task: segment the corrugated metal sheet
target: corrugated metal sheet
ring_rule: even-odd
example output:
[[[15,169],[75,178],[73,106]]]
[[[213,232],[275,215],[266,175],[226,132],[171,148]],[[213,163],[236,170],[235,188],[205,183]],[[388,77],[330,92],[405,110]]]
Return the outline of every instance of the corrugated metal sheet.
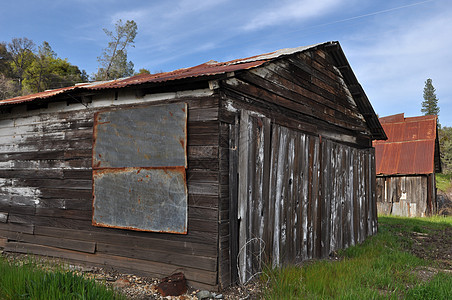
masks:
[[[185,172],[185,167],[158,169],[138,168],[93,170],[94,191],[93,204],[93,225],[107,227],[129,229],[141,231],[151,231],[187,234],[187,192]]]
[[[385,141],[373,141],[376,153],[376,168],[377,174],[388,175],[405,174],[427,174],[434,173],[435,169],[435,147],[437,135],[437,116],[427,116],[404,118],[404,114],[400,114],[381,118],[379,119],[389,139]]]
[[[183,103],[172,103],[172,104],[143,107],[139,109],[122,109],[97,113],[95,117],[93,152],[93,169],[106,168],[143,167],[166,167],[187,166],[186,144],[187,140],[186,124],[187,118],[187,105]]]
[[[145,107],[105,111],[96,114],[95,118],[92,167],[93,167],[93,225],[100,226],[129,229],[143,231],[150,231],[179,233],[183,234],[187,233],[187,217],[188,201],[185,168],[187,164],[187,107],[186,103],[173,103],[162,105],[153,105]]]

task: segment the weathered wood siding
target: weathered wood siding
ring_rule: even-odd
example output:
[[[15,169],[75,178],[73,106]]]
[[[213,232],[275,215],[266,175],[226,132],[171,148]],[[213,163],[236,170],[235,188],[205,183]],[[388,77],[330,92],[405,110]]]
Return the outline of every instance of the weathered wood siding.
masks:
[[[270,263],[275,267],[308,259],[326,257],[332,252],[360,243],[368,236],[376,233],[377,224],[373,182],[374,166],[372,149],[359,149],[307,134],[275,124],[265,117],[242,111],[240,122],[237,169],[238,173],[238,265],[239,279],[244,282],[260,271],[263,263]]]
[[[240,100],[246,102],[242,107],[274,117],[278,123],[285,123],[289,126],[307,132],[352,144],[359,145],[363,147],[371,147],[371,138],[363,116],[359,112],[350,90],[346,86],[341,73],[333,64],[330,57],[323,51],[319,50],[314,53],[301,53],[283,60],[268,64],[267,66],[239,73],[232,78],[221,83],[227,98]],[[225,108],[224,118],[228,115],[228,105],[227,101],[223,104]]]
[[[180,86],[162,85],[160,94],[147,95],[141,98],[116,92],[100,91],[87,108],[79,104],[50,103],[48,108],[26,112],[27,105],[15,107],[11,112],[0,115],[0,243],[8,251],[29,252],[112,266],[140,273],[161,276],[177,271],[183,271],[191,283],[206,288],[225,287],[239,278],[244,282],[259,270],[263,261],[280,265],[305,259],[328,256],[331,252],[363,241],[366,236],[376,232],[374,159],[370,129],[354,98],[363,96],[359,85],[348,86],[336,62],[326,50],[313,50],[278,58],[253,69],[244,69],[219,75],[207,85],[214,90],[189,91],[191,84],[207,86],[200,76],[184,83],[185,91],[174,91]],[[186,173],[188,192],[188,235],[180,235],[91,227],[92,201],[92,172],[91,167],[93,116],[98,110],[121,106],[154,104],[182,101],[188,103],[188,166]],[[146,86],[137,95],[152,93],[152,85]]]
[[[79,104],[68,105],[64,102],[45,109],[28,111],[24,105],[22,110],[0,115],[0,216],[0,238],[5,251],[29,253],[54,256],[101,265],[108,265],[131,272],[155,276],[166,276],[176,271],[183,271],[188,279],[195,286],[213,289],[218,286],[217,278],[218,260],[218,198],[221,190],[219,179],[219,146],[218,99],[214,96],[207,97],[174,99],[188,104],[188,167],[186,175],[188,188],[188,235],[145,232],[93,227],[91,223],[92,213],[92,171],[91,167],[93,124],[94,113],[102,109],[141,104],[150,105],[144,98],[121,102],[121,95],[118,100],[94,99],[90,107],[86,108]]]
[[[229,231],[220,233],[220,239],[227,241],[230,251],[220,261],[229,261],[229,268],[225,265],[219,269],[219,280],[225,282],[246,281],[259,271],[264,262],[279,265],[311,258],[326,257],[333,251],[361,242],[369,235],[376,233],[377,225],[377,216],[375,200],[375,160],[369,130],[344,79],[327,52],[320,50],[314,52],[302,53],[268,64],[264,67],[238,73],[233,77],[220,82],[222,97],[220,105],[220,121],[230,127],[223,134],[229,134],[229,203],[222,197],[220,215],[229,214]]]
[[[377,176],[377,184],[376,189],[378,213],[385,215],[394,215],[408,217],[422,217],[430,215],[436,212],[436,190],[434,176],[433,174],[430,175],[392,176]]]

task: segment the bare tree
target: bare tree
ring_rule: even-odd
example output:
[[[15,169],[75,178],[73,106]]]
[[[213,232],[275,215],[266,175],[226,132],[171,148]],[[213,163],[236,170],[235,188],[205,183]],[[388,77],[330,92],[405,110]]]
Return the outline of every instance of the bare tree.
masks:
[[[4,74],[0,74],[0,100],[3,99],[7,99],[16,96],[18,93],[17,87],[11,79],[7,78]]]
[[[132,20],[127,20],[124,24],[121,19],[116,22],[114,32],[104,28],[103,30],[110,39],[107,48],[103,49],[103,53],[98,59],[100,66],[97,73],[94,77],[97,80],[106,80],[133,75],[133,64],[131,61],[127,62],[127,49],[129,46],[134,47],[134,40],[137,34],[137,24]]]

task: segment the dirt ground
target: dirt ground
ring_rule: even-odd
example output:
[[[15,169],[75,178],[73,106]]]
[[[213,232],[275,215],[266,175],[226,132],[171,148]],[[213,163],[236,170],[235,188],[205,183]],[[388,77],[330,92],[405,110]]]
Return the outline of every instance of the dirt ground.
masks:
[[[443,230],[436,230],[432,232],[428,233],[423,233],[413,232],[410,237],[413,241],[410,251],[415,255],[421,258],[435,261],[438,265],[438,267],[452,271],[452,227],[447,227]]]
[[[452,274],[452,227],[447,227],[443,230],[434,230],[427,233],[412,232],[405,235],[412,241],[411,245],[406,245],[407,250],[418,257],[426,260],[433,261],[433,267],[420,267],[412,271],[423,281],[427,281],[434,277],[439,272],[443,272]]]

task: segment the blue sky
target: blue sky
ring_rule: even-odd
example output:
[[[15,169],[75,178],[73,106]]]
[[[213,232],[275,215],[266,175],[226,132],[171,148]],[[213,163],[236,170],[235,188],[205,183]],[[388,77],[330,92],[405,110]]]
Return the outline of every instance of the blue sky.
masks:
[[[452,126],[452,2],[448,0],[411,1],[407,0],[283,0],[276,1],[258,0],[245,1],[227,0],[180,0],[152,1],[78,0],[10,1],[2,0],[0,12],[0,41],[10,42],[13,37],[28,37],[38,45],[47,40],[58,55],[91,74],[97,71],[97,58],[109,40],[101,28],[113,29],[116,20],[135,20],[139,28],[134,48],[129,49],[129,59],[133,61],[136,69],[147,68],[152,72],[167,71],[196,65],[210,60],[225,61],[270,52],[278,49],[308,45],[329,41],[339,41],[356,75],[377,113],[382,116],[405,112],[405,116],[421,115],[420,111],[425,79],[431,78],[436,89],[440,108],[440,121],[443,126]]]

